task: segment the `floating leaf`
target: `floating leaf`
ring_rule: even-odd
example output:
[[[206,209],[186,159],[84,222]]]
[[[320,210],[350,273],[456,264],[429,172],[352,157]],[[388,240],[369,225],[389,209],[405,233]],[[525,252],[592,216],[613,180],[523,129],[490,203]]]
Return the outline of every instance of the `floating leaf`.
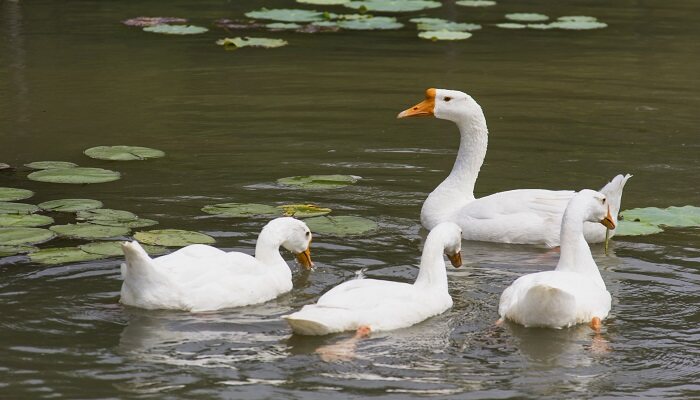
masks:
[[[283,22],[307,22],[318,21],[324,19],[324,13],[312,10],[292,9],[270,9],[262,8],[264,9],[249,12],[245,14],[248,18],[271,20]]]
[[[443,20],[440,22],[418,23],[417,29],[423,31],[450,31],[457,32],[472,31],[482,29],[481,25],[469,23],[462,23]],[[443,40],[455,40],[453,39],[440,39]]]
[[[4,163],[0,163],[0,170],[10,169],[12,167],[8,164]]]
[[[556,28],[567,30],[587,30],[607,28],[608,24],[596,21],[558,21],[550,24],[552,26]]]
[[[505,18],[512,21],[531,22],[537,22],[546,21],[550,18],[546,15],[537,13],[511,13],[505,15]]]
[[[39,211],[39,207],[31,204],[20,203],[4,202],[0,201],[0,214],[32,214]]]
[[[38,206],[42,209],[47,211],[68,212],[74,212],[99,208],[103,207],[103,203],[97,200],[87,199],[60,199],[58,200],[54,200],[41,203]]]
[[[298,218],[306,218],[320,216],[325,215],[333,211],[329,208],[320,207],[312,204],[287,204],[276,207],[282,210],[285,216],[292,216]]]
[[[22,254],[34,252],[38,250],[38,248],[31,246],[18,245],[20,246],[0,246],[0,257],[4,257],[18,254]]]
[[[558,21],[569,22],[593,22],[597,21],[597,18],[589,16],[564,16],[557,18]]]
[[[403,27],[403,24],[398,22],[394,17],[369,17],[371,18],[338,21],[338,25],[340,28],[352,30],[386,30],[399,29]]]
[[[100,225],[88,223],[80,223],[76,224],[56,225],[49,228],[52,231],[62,236],[71,238],[84,239],[110,238],[114,237],[127,235],[130,231],[130,229],[123,227],[119,227]]]
[[[455,3],[456,4],[461,6],[474,7],[484,7],[493,6],[497,4],[496,1],[486,0],[460,0]]]
[[[122,21],[123,24],[128,26],[145,27],[166,24],[186,23],[187,19],[183,18],[171,17],[146,17],[142,16],[128,19]]]
[[[470,38],[472,34],[468,32],[448,31],[425,31],[420,33],[417,35],[421,38],[435,41],[440,40],[462,40]]]
[[[276,23],[272,23],[265,25],[265,27],[271,30],[293,30],[301,28],[302,26],[298,24],[294,23],[284,23],[278,22]],[[278,47],[280,46],[275,46]]]
[[[104,258],[104,256],[98,254],[88,253],[76,247],[64,247],[62,248],[55,248],[43,249],[30,254],[31,261],[34,262],[49,265],[86,261],[90,261],[102,258]]]
[[[226,38],[217,40],[216,44],[224,46],[233,46],[237,48],[244,47],[252,47],[273,48],[285,46],[289,43],[284,40],[280,39],[259,38],[253,37],[236,37],[234,38]]]
[[[333,32],[338,32],[340,29],[337,22],[329,21],[317,21],[306,25],[301,28],[297,30],[297,32],[304,33]]]
[[[351,0],[295,0],[299,3],[305,4],[320,5],[341,5],[349,2]]]
[[[159,158],[166,155],[163,151],[146,147],[117,145],[119,146],[99,146],[90,148],[84,151],[84,154],[92,158],[106,160],[117,160],[121,161],[138,160],[143,160],[153,158]]]
[[[264,216],[276,216],[280,215],[280,209],[269,205],[250,203],[222,203],[220,204],[208,205],[202,208],[201,210],[209,214],[225,217],[241,217]]]
[[[358,235],[375,230],[379,227],[377,223],[369,219],[359,217],[347,216],[340,216],[334,217],[325,216],[321,217],[316,217],[305,220],[306,224],[313,233],[341,236]]]
[[[152,26],[144,27],[143,30],[147,32],[174,35],[186,35],[199,34],[207,32],[209,30],[207,28],[198,26],[190,25],[179,25],[159,24]]]
[[[534,29],[545,30],[554,29],[557,27],[552,23],[548,24],[527,24],[527,28]]]
[[[53,183],[78,184],[89,184],[109,182],[120,179],[120,173],[114,171],[98,168],[93,168],[77,167],[75,168],[66,168],[48,169],[33,172],[27,176],[30,180]]]
[[[33,244],[42,243],[54,238],[56,234],[48,229],[23,227],[19,228],[0,228],[0,245],[12,246],[17,245]]]
[[[133,238],[142,243],[161,246],[172,247],[180,247],[192,244],[211,244],[215,243],[215,239],[210,236],[197,232],[173,229],[167,229],[163,230],[157,230],[137,232]]]
[[[45,169],[66,168],[73,168],[79,166],[76,164],[71,162],[59,161],[39,161],[30,163],[24,165],[27,167],[33,169],[41,170]]]
[[[236,30],[247,29],[260,29],[265,27],[265,24],[253,21],[242,20],[218,19],[214,24],[219,27],[226,29]]]
[[[350,175],[313,175],[309,176],[296,176],[277,179],[277,182],[283,185],[292,186],[297,186],[306,189],[324,189],[341,188],[355,183],[362,177]]]
[[[363,1],[352,1],[344,5],[350,8],[369,11],[386,12],[410,12],[441,7],[441,3],[436,1],[420,0],[367,0]]]
[[[31,197],[35,194],[30,190],[16,188],[4,187],[0,187],[0,201],[13,201],[26,199]]]
[[[101,255],[108,257],[118,257],[123,256],[123,251],[121,246],[122,242],[118,241],[108,241],[104,242],[96,242],[77,246],[82,250],[88,253]],[[152,256],[166,254],[169,250],[166,248],[161,246],[141,245],[147,253]]]
[[[128,211],[123,210],[107,209],[93,209],[89,210],[77,211],[77,217],[79,220],[100,221],[131,221],[139,219],[137,215]]]
[[[626,220],[618,221],[618,223],[615,232],[615,236],[636,236],[653,234],[658,233],[664,230],[656,225],[643,222],[632,221]]]
[[[507,29],[525,29],[527,26],[523,24],[517,23],[498,23],[500,24],[495,24],[495,26],[500,28]]]
[[[37,227],[51,224],[54,222],[53,218],[47,216],[32,214],[0,214],[0,227]]]
[[[639,208],[627,210],[622,212],[625,221],[631,221],[642,222],[654,225],[660,225],[672,227],[687,227],[700,226],[700,207],[689,206],[677,207],[673,206],[663,209],[653,207]]]
[[[96,221],[89,221],[92,223],[100,225],[120,227],[124,227],[132,229],[147,227],[157,225],[158,221],[153,220],[144,218],[137,218],[139,219],[128,221],[118,221],[114,220]]]

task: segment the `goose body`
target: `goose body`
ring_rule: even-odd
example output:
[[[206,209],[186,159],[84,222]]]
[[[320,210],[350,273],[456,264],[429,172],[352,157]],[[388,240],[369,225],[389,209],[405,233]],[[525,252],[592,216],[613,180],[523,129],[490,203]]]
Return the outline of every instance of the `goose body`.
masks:
[[[464,238],[470,240],[525,244],[538,244],[554,247],[559,245],[559,228],[564,210],[576,192],[567,190],[523,189],[500,192],[477,199],[474,195],[475,183],[486,154],[488,139],[488,130],[482,109],[469,95],[458,91],[442,89],[427,89],[426,100],[400,113],[397,118],[424,116],[433,116],[455,122],[460,130],[460,145],[455,163],[449,176],[428,196],[421,210],[421,223],[428,230],[442,222],[455,222],[462,228]],[[618,175],[600,190],[609,199],[611,213],[615,219],[619,211],[623,189],[631,175]],[[584,234],[589,244],[605,241],[606,230],[601,224],[586,223]],[[614,230],[609,233],[614,236]]]
[[[333,288],[320,297],[316,304],[306,305],[299,311],[283,317],[295,333],[307,335],[321,335],[345,331],[352,331],[364,327],[373,332],[397,329],[407,327],[444,312],[452,306],[452,299],[448,293],[447,278],[443,253],[447,253],[455,266],[461,265],[461,235],[459,227],[452,223],[445,223],[437,226],[429,234],[424,245],[418,277],[414,284],[372,279],[358,279],[345,282]]]
[[[593,259],[583,231],[584,222],[600,222],[610,229],[615,227],[613,218],[607,207],[606,197],[601,193],[590,190],[583,190],[574,196],[566,208],[561,228],[561,256],[555,270],[529,274],[516,279],[502,294],[499,306],[499,315],[527,327],[539,327],[562,328],[581,323],[591,322],[595,319],[601,321],[606,318],[611,307],[611,297]]]
[[[210,246],[197,244],[188,246],[167,255],[152,259],[136,241],[122,243],[126,262],[122,264],[123,281],[120,300],[123,304],[148,309],[171,309],[191,311],[206,311],[261,303],[272,299],[292,289],[291,270],[279,253],[279,247],[282,246],[297,254],[298,261],[307,268],[311,267],[310,253],[308,248],[311,238],[309,230],[303,222],[290,218],[278,218],[268,223],[259,234],[254,257],[240,252],[226,252]]]

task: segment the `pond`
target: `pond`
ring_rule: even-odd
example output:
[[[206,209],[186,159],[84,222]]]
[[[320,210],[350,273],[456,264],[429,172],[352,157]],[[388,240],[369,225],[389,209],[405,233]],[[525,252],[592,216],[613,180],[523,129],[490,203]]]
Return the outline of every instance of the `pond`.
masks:
[[[700,229],[670,227],[660,234],[613,238],[607,256],[600,244],[591,249],[614,301],[600,337],[584,326],[561,330],[527,329],[514,325],[495,326],[499,294],[519,275],[554,268],[559,254],[543,247],[463,242],[463,269],[447,268],[454,306],[443,314],[408,329],[375,334],[356,343],[355,356],[346,361],[324,362],[317,349],[344,342],[351,333],[309,338],[294,335],[279,317],[312,302],[331,287],[358,276],[411,282],[415,278],[425,231],[420,228],[420,204],[451,170],[459,140],[454,124],[436,119],[396,120],[397,113],[420,101],[428,87],[459,89],[470,94],[483,106],[489,126],[489,150],[476,187],[477,197],[512,188],[598,189],[620,172],[633,174],[624,191],[623,208],[700,205],[699,79],[700,61],[698,6],[694,0],[593,2],[501,1],[491,7],[464,7],[445,0],[443,7],[393,15],[406,26],[398,30],[302,33],[254,31],[228,32],[213,25],[218,18],[241,19],[246,12],[262,8],[296,8],[356,12],[339,6],[302,5],[291,0],[166,2],[7,0],[0,3],[0,161],[16,168],[0,172],[0,186],[32,190],[35,196],[19,202],[34,204],[64,198],[96,199],[111,209],[126,210],[159,224],[134,230],[186,229],[214,236],[218,248],[251,253],[266,218],[222,218],[200,211],[207,205],[233,202],[272,205],[313,203],[333,210],[331,215],[364,217],[377,222],[379,229],[357,236],[316,235],[311,249],[317,269],[305,274],[285,255],[293,270],[294,290],[266,304],[204,313],[149,311],[119,305],[120,257],[52,265],[34,263],[24,254],[0,258],[0,398],[406,398],[431,396],[442,398],[694,397],[700,395]],[[86,186],[28,181],[27,163],[52,160],[120,172],[120,180]],[[608,27],[582,31],[497,28],[509,13],[594,16]],[[409,18],[434,17],[483,25],[464,41],[421,40]],[[119,21],[140,16],[184,17],[209,32],[190,35],[162,35],[123,25]],[[84,156],[86,148],[128,144],[163,150],[165,157],[139,161],[107,161]],[[331,174],[359,176],[354,184],[319,191],[277,184],[278,178]],[[256,36],[286,40],[288,45],[272,49],[242,48],[230,52],[214,42],[231,36]],[[85,240],[55,238],[39,248],[78,246]],[[58,225],[75,222],[68,214],[50,213]]]

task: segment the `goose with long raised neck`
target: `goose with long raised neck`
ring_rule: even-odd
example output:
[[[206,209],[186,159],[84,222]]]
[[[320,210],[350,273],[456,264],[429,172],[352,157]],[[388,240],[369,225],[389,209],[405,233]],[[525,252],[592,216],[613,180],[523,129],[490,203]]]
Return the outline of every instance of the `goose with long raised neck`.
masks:
[[[602,320],[606,319],[611,307],[611,298],[585,239],[583,230],[585,222],[598,223],[609,229],[616,229],[609,201],[604,194],[591,190],[581,190],[570,200],[564,214],[561,226],[561,252],[559,262],[554,270],[528,274],[517,279],[502,293],[499,306],[499,316],[527,327],[563,328],[587,322],[596,331],[600,329]]]
[[[279,248],[283,247],[296,254],[297,261],[307,270],[312,268],[309,245],[313,236],[304,222],[288,217],[274,219],[266,224],[258,236],[254,256],[239,252],[226,252],[211,246],[197,244],[187,246],[170,254],[152,259],[136,241],[124,242],[122,246],[126,261],[121,267],[123,281],[120,302],[126,305],[149,309],[171,309],[195,312],[242,306],[266,302],[292,289],[292,276],[290,268],[280,254]]]
[[[426,100],[400,113],[397,118],[420,117],[434,117],[454,122],[459,127],[460,143],[457,157],[449,176],[426,198],[421,211],[421,222],[426,229],[431,229],[438,224],[447,221],[457,223],[462,229],[464,238],[470,240],[524,244],[538,244],[554,247],[559,245],[559,228],[566,205],[576,192],[565,190],[521,189],[501,192],[476,199],[474,195],[475,183],[486,154],[488,139],[488,130],[485,117],[481,107],[472,97],[460,91],[430,88],[426,92]],[[620,208],[622,194],[626,181],[632,176],[628,174],[616,176],[600,190],[609,199],[612,216],[616,219]],[[585,223],[584,234],[589,244],[605,241],[606,229],[599,224]],[[612,229],[610,236],[615,235]]]
[[[294,333],[306,335],[321,335],[346,331],[357,331],[358,336],[363,336],[372,332],[392,330],[411,326],[428,318],[442,313],[451,307],[453,303],[448,291],[448,284],[446,268],[443,253],[447,255],[454,267],[461,267],[461,230],[455,223],[442,223],[435,227],[428,235],[424,244],[418,276],[414,284],[374,279],[356,279],[345,282],[333,288],[320,297],[317,303],[305,306],[299,311],[282,317],[288,322]]]

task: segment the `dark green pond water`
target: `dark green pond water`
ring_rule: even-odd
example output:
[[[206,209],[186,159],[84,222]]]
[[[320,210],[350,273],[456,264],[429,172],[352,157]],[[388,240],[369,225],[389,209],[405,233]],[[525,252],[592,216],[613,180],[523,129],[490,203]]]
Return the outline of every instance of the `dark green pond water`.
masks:
[[[0,173],[0,185],[35,190],[31,203],[66,197],[97,198],[110,208],[125,209],[160,222],[160,227],[197,230],[216,236],[218,247],[251,253],[263,220],[222,219],[203,214],[201,206],[229,201],[265,203],[314,202],[334,209],[336,214],[361,216],[378,220],[381,230],[361,237],[344,238],[316,235],[312,251],[318,268],[308,276],[295,269],[294,291],[266,304],[203,314],[143,311],[119,305],[119,259],[46,267],[19,256],[0,258],[0,397],[5,399],[76,398],[359,398],[363,397],[538,398],[605,397],[687,398],[700,396],[700,230],[675,228],[654,236],[614,239],[607,257],[599,245],[592,250],[613,298],[613,308],[598,339],[588,327],[554,330],[495,327],[499,295],[518,275],[553,268],[558,255],[538,247],[463,243],[464,269],[448,269],[454,308],[410,329],[378,334],[358,343],[354,360],[324,363],[315,350],[351,336],[295,337],[278,317],[313,301],[331,287],[357,275],[405,281],[415,279],[422,240],[419,218],[421,202],[451,169],[458,141],[456,126],[436,119],[396,121],[395,114],[421,100],[427,86],[468,91],[484,107],[490,128],[489,152],[477,185],[477,196],[513,188],[598,189],[617,173],[634,173],[625,190],[622,208],[700,204],[700,116],[700,4],[696,1],[502,1],[495,7],[474,10],[454,6],[450,0],[439,10],[406,14],[402,20],[423,14],[485,24],[501,22],[507,12],[539,12],[551,15],[592,15],[609,24],[607,29],[588,31],[515,31],[486,26],[464,42],[436,43],[418,39],[412,25],[391,32],[270,33],[291,43],[282,49],[225,51],[213,42],[231,34],[214,27],[206,34],[180,37],[151,34],[119,24],[120,20],[141,15],[189,16],[195,24],[209,26],[218,18],[236,18],[258,7],[295,7],[291,0],[249,1],[0,1],[0,161],[16,166],[39,160],[63,160],[121,171],[119,182],[82,186],[29,182],[26,169]],[[81,155],[87,147],[116,144],[142,145],[165,150],[166,158],[141,162],[106,162]],[[290,190],[274,185],[279,177],[311,174],[350,174],[364,177],[355,186],[325,191]],[[41,247],[77,245],[84,242],[55,239]]]

